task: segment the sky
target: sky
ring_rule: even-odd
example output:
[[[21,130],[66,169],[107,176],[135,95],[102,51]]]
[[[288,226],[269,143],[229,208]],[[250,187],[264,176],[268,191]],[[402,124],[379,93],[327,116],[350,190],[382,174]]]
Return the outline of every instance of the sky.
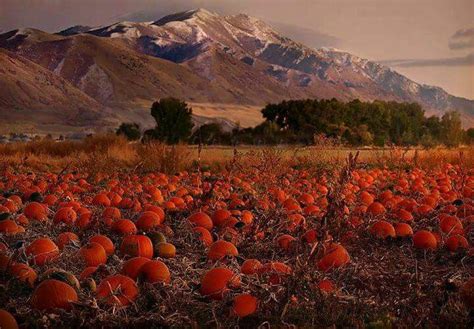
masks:
[[[53,32],[78,24],[92,26],[99,26],[122,20],[152,20],[173,12],[197,8],[204,8],[224,14],[245,13],[265,20],[287,35],[312,47],[325,46],[336,47],[362,57],[382,62],[417,82],[440,86],[453,95],[474,99],[474,0],[94,0],[0,0],[0,30],[6,31],[20,27],[32,27]]]

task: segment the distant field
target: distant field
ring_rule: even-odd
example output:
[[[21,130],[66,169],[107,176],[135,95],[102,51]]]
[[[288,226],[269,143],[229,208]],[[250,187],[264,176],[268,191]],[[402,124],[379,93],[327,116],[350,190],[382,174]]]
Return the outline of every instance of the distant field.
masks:
[[[447,163],[462,163],[474,169],[474,148],[469,147],[450,149],[439,148],[426,150],[422,149],[409,148],[330,148],[294,146],[288,146],[284,145],[267,147],[263,146],[203,146],[200,155],[197,146],[180,145],[176,146],[166,146],[158,143],[146,145],[139,143],[131,143],[114,135],[97,135],[80,141],[69,141],[57,142],[50,140],[42,140],[29,142],[0,145],[0,164],[7,164],[15,167],[40,169],[58,171],[67,166],[71,167],[88,165],[93,166],[95,171],[105,170],[128,169],[134,168],[147,171],[159,170],[172,173],[181,170],[195,168],[198,163],[206,167],[221,167],[232,162],[252,163],[257,159],[263,159],[268,162],[277,161],[293,166],[302,166],[318,168],[322,166],[337,166],[344,164],[349,155],[358,153],[358,160],[361,164],[380,167],[400,167],[413,166],[431,168]]]

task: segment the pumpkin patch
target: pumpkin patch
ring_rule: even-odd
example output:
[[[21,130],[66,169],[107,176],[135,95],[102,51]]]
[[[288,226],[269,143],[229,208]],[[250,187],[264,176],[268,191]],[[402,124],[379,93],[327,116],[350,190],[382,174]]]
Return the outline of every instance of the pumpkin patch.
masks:
[[[474,215],[474,172],[449,164],[435,169],[390,170],[386,168],[354,167],[328,172],[297,166],[280,171],[261,166],[235,167],[231,173],[224,171],[191,170],[167,174],[156,172],[119,172],[90,174],[79,170],[61,175],[38,172],[33,175],[12,172],[1,179],[5,197],[0,196],[0,303],[6,310],[0,310],[0,327],[27,327],[31,318],[48,320],[51,326],[71,325],[87,318],[91,325],[117,327],[141,323],[180,327],[216,319],[225,326],[257,326],[265,322],[297,323],[298,313],[303,312],[329,326],[328,315],[342,316],[348,309],[361,311],[365,319],[377,317],[382,310],[391,310],[391,323],[395,323],[419,306],[435,317],[432,289],[442,296],[444,318],[465,320],[473,307],[472,283]],[[349,322],[356,327],[362,323]]]

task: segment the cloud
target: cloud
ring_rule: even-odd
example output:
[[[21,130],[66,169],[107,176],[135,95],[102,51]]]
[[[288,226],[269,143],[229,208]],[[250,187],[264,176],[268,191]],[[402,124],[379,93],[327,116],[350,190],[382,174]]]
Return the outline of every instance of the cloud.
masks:
[[[449,48],[453,50],[465,49],[470,48],[474,48],[474,27],[472,28],[462,29],[455,32],[451,37],[449,43]]]
[[[471,53],[465,56],[454,57],[433,59],[403,59],[393,60],[381,61],[382,64],[392,67],[436,67],[443,66],[447,67],[452,66],[469,66],[474,65],[474,53]]]

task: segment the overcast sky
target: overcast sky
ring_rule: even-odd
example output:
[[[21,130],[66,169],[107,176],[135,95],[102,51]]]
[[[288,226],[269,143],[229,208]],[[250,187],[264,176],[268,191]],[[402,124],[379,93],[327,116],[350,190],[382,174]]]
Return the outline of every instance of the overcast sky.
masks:
[[[474,99],[474,0],[94,0],[0,0],[0,30],[9,30],[19,27],[33,27],[49,31],[56,31],[75,24],[98,26],[124,19],[152,19],[171,12],[201,7],[226,14],[243,12],[263,19],[276,25],[293,36],[298,35],[301,40],[313,46],[318,46],[325,43],[329,46],[335,46],[365,58],[381,61],[418,82],[440,86],[455,95]]]

